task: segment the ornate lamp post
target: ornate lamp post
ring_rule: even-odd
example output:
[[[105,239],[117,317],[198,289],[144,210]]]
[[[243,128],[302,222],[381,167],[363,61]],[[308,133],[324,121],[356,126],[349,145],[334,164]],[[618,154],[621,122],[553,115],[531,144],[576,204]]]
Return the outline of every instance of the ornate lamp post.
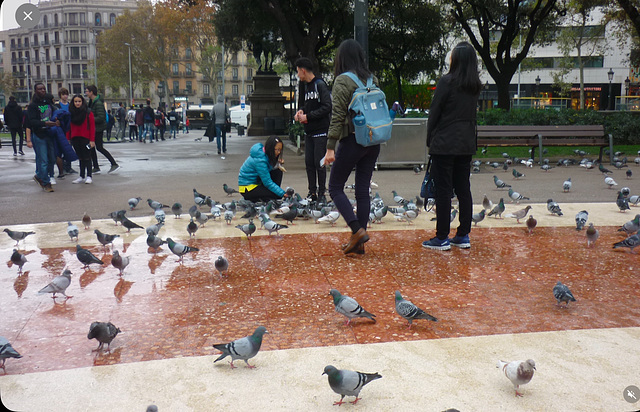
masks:
[[[626,103],[627,98],[629,95],[630,84],[630,80],[628,76],[624,81],[625,85],[625,109],[627,109],[627,101]]]
[[[539,88],[541,81],[541,79],[538,74],[535,80],[536,88],[535,92],[536,94],[536,106],[539,106]]]
[[[609,83],[609,93],[608,110],[612,110],[612,82],[614,75],[612,68],[609,68],[611,69],[607,72]]]
[[[124,44],[129,47],[128,48],[129,69],[129,76],[130,96],[130,106],[133,106],[133,102],[134,98],[133,95],[132,80],[132,76],[131,55],[131,44],[125,42]]]

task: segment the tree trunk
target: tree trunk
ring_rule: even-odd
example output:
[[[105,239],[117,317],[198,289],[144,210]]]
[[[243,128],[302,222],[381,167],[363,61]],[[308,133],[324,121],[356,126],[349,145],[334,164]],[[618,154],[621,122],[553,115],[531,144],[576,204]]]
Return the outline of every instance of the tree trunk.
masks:
[[[504,110],[509,111],[511,107],[509,87],[510,85],[510,77],[505,76],[501,76],[493,79],[497,82],[496,83],[498,98],[498,103],[497,107]]]

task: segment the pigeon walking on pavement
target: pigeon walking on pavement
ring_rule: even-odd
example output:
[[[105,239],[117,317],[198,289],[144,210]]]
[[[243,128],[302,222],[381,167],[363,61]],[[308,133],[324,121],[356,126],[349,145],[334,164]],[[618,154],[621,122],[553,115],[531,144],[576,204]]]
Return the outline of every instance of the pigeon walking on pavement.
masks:
[[[22,355],[12,347],[11,343],[4,337],[0,336],[0,368],[6,373],[5,363],[7,358],[15,358],[17,359],[22,358]]]
[[[91,323],[89,332],[87,336],[88,340],[95,339],[99,342],[99,346],[91,351],[101,351],[105,343],[107,344],[107,351],[110,351],[110,344],[114,339],[120,332],[122,331],[110,322],[95,322]]]
[[[139,225],[134,222],[123,216],[122,220],[121,221],[123,227],[127,228],[127,232],[125,233],[130,233],[130,230],[135,228],[144,229],[143,227]]]
[[[612,177],[607,176],[604,180],[605,184],[607,184],[611,190],[613,187],[618,185]]]
[[[491,210],[493,206],[492,202],[488,198],[486,194],[484,194],[482,205],[484,210]]]
[[[171,238],[167,238],[166,241],[170,249],[175,255],[179,257],[179,262],[183,262],[183,258],[186,253],[194,252],[198,252],[199,250],[198,248],[187,246],[176,242]]]
[[[571,178],[568,178],[563,184],[563,192],[568,192],[571,190],[572,184]]]
[[[226,183],[224,184],[223,185],[223,189],[227,196],[231,196],[235,193],[239,193],[238,191],[233,188],[230,188]]]
[[[522,177],[526,177],[526,175],[518,171],[514,168],[512,170],[512,174],[514,178],[516,180]]]
[[[235,226],[236,228],[241,230],[241,231],[246,234],[248,239],[250,239],[252,234],[256,231],[257,228],[253,222],[253,219],[249,219],[249,223],[243,225],[239,225]]]
[[[640,214],[636,214],[634,218],[633,219],[629,221],[624,223],[617,231],[621,232],[619,231],[625,232],[629,235],[630,235],[637,232],[640,228]]]
[[[196,233],[199,227],[197,223],[194,222],[193,218],[191,218],[189,223],[188,224],[186,229],[189,234],[190,237],[195,237],[195,233]]]
[[[130,258],[126,256],[121,256],[117,250],[114,250],[111,262],[112,265],[120,271],[119,275],[122,276],[124,270],[129,263],[130,262]]]
[[[15,265],[19,267],[18,273],[21,273],[23,265],[27,262],[26,256],[18,251],[17,249],[13,249],[13,252],[10,258],[11,261],[13,265]]]
[[[128,200],[128,204],[130,208],[130,210],[134,210],[142,199],[141,197],[134,197],[136,198],[131,198]]]
[[[67,233],[71,240],[72,241],[74,241],[74,237],[76,242],[78,241],[79,230],[78,227],[70,222],[68,222]]]
[[[475,226],[485,218],[485,209],[483,209],[478,213],[472,214],[472,220]]]
[[[532,216],[534,215],[529,215],[529,217],[526,222],[526,225],[530,235],[532,235],[534,230],[537,225],[537,220]]]
[[[575,217],[576,225],[576,230],[582,230],[586,224],[586,223],[588,219],[588,212],[585,210],[581,210],[583,211],[578,212]]]
[[[52,281],[38,292],[38,294],[52,293],[52,298],[56,300],[56,294],[60,293],[68,299],[72,297],[65,294],[66,289],[68,288],[71,282],[71,272],[69,269],[65,269],[62,274],[53,279]]]
[[[154,249],[154,253],[157,253],[157,249],[162,245],[166,243],[165,241],[158,237],[154,235],[148,235],[146,242],[148,246]]]
[[[399,291],[395,291],[395,308],[397,313],[408,321],[409,329],[411,329],[412,324],[413,320],[418,319],[423,319],[430,320],[435,322],[439,321],[434,317],[425,312],[414,304],[408,300],[404,299]]]
[[[382,376],[376,372],[377,373],[364,373],[355,371],[338,369],[332,365],[327,365],[324,369],[323,376],[325,373],[328,377],[328,381],[331,388],[337,394],[341,395],[341,399],[333,404],[339,406],[343,404],[343,400],[345,396],[355,396],[355,400],[350,403],[355,404],[362,398],[357,397],[364,386],[374,380],[382,378]]]
[[[511,381],[514,386],[515,392],[515,396],[523,396],[522,393],[518,392],[519,387],[530,382],[536,369],[535,362],[531,359],[524,361],[513,361],[509,362],[499,361],[497,365],[498,368],[502,369],[506,377]]]
[[[354,299],[345,295],[341,295],[340,292],[335,289],[331,289],[329,294],[333,297],[333,303],[334,303],[336,312],[343,314],[347,318],[346,325],[349,325],[352,319],[359,317],[364,317],[370,319],[376,324],[375,315],[367,311]]]
[[[595,244],[599,236],[599,231],[594,227],[593,223],[590,223],[589,226],[586,231],[587,245],[588,247],[595,246]]]
[[[487,216],[495,216],[495,218],[502,218],[502,214],[505,210],[504,199],[500,197],[499,203],[489,212]]]
[[[248,360],[256,356],[260,349],[264,334],[268,332],[264,326],[258,326],[252,335],[232,341],[234,342],[219,344],[214,344],[213,347],[223,353],[213,362],[219,361],[231,355],[231,360],[230,365],[232,369],[237,368],[232,364],[236,360],[243,360],[246,364],[248,368],[252,369],[256,367],[249,364]]]
[[[163,208],[170,208],[170,206],[162,204],[163,203],[148,198],[147,201],[148,204],[154,211],[159,210]]]
[[[563,214],[560,207],[557,202],[553,201],[552,199],[548,199],[547,202],[547,208],[551,215],[563,216]]]
[[[19,241],[23,240],[29,235],[35,234],[35,232],[31,231],[27,232],[19,231],[13,231],[9,229],[5,228],[3,231],[7,233],[10,238],[16,241],[16,246],[18,245]]]
[[[517,223],[520,223],[520,219],[523,219],[528,213],[531,208],[531,206],[529,205],[525,207],[525,208],[512,213],[505,214],[505,217],[517,218]]]
[[[514,200],[517,204],[521,200],[530,200],[529,198],[524,196],[510,188],[508,192],[509,197],[512,199],[512,203]]]
[[[565,302],[565,308],[568,307],[570,301],[575,302],[576,300],[573,295],[569,288],[565,285],[558,281],[553,288],[553,294],[557,301],[557,305],[561,307],[561,302]]]
[[[180,203],[177,202],[172,205],[171,210],[174,215],[174,218],[180,218],[183,211],[181,203]]]
[[[117,225],[117,224],[122,222],[126,217],[125,218],[126,212],[126,210],[122,209],[122,210],[111,212],[107,215],[110,217],[114,220],[116,227]]]
[[[598,168],[600,172],[606,175],[613,173],[611,171],[605,168],[602,164],[603,163],[598,163]]]
[[[500,179],[495,175],[493,177],[494,181],[494,185],[495,184],[497,188],[511,188],[511,185],[506,184],[505,182]]]
[[[631,253],[635,253],[634,249],[638,246],[640,245],[640,234],[637,233],[628,237],[622,241],[613,244],[613,249],[622,248],[627,248],[631,250]]]
[[[623,195],[622,191],[619,191],[617,195],[616,202],[617,207],[619,208],[620,212],[625,212],[626,210],[630,210],[629,202],[626,196]]]
[[[226,275],[229,267],[229,263],[227,259],[226,258],[222,256],[218,256],[214,263],[214,266],[219,273],[221,277],[227,276]]]
[[[152,235],[157,236],[159,232],[159,231],[164,225],[164,223],[156,223],[152,225],[151,225],[145,229],[147,235]]]
[[[104,262],[99,259],[91,253],[88,249],[83,249],[79,244],[75,247],[77,248],[76,255],[77,259],[84,265],[83,267],[84,269],[88,268],[90,264],[97,264],[104,265]]]
[[[85,230],[91,229],[90,228],[90,227],[92,220],[90,216],[85,212],[82,218],[82,222],[84,226]]]
[[[98,242],[104,246],[106,252],[107,246],[109,244],[113,244],[114,239],[121,236],[117,235],[106,234],[95,228],[94,233],[96,234]]]

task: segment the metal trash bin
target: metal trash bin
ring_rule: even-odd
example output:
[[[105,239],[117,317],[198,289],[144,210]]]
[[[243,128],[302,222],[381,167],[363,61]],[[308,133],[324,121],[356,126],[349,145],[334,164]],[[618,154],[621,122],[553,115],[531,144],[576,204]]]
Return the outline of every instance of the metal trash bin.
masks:
[[[245,127],[242,125],[238,125],[237,128],[237,132],[238,136],[244,136],[245,131]]]
[[[427,118],[396,118],[393,123],[391,139],[381,145],[381,150],[376,165],[391,166],[397,167],[406,166],[425,165],[427,161],[426,132],[427,128]]]

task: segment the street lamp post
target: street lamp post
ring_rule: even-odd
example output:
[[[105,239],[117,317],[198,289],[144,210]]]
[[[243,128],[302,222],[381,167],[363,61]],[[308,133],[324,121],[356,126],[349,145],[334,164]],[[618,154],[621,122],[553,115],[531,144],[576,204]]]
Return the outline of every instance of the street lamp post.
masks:
[[[92,35],[93,33],[94,47],[94,84],[97,88],[98,85],[97,78],[97,31],[93,29],[91,29]]]
[[[629,95],[630,84],[630,80],[628,76],[624,81],[625,85],[625,111],[627,108],[627,98]]]
[[[294,123],[293,117],[294,119],[293,109],[294,111],[294,91],[293,84],[295,77],[294,71],[295,69],[294,64],[292,58],[288,60],[289,82],[289,87],[290,91],[289,100],[289,112],[290,116],[289,129],[289,137],[290,141],[294,142],[293,129],[292,127]]]
[[[30,90],[31,90],[30,82],[29,63],[29,57],[25,57],[26,66],[27,84],[28,102],[32,101],[31,100]]]
[[[132,76],[131,55],[131,44],[125,42],[124,44],[128,47],[128,53],[129,71],[130,99],[130,106],[133,106],[133,97],[132,80]]]
[[[539,88],[541,81],[541,79],[538,74],[535,80],[536,88],[535,92],[536,94],[536,106],[539,106]]]
[[[48,77],[46,69],[46,53],[39,51],[40,55],[44,55],[45,57],[45,84],[47,87],[48,90]]]
[[[614,75],[612,68],[609,68],[611,69],[607,72],[609,83],[609,93],[608,110],[612,110],[612,82]]]
[[[489,107],[489,105],[487,101],[489,85],[488,79],[484,86],[484,91],[483,89],[484,97],[484,103],[485,109],[486,111]]]

